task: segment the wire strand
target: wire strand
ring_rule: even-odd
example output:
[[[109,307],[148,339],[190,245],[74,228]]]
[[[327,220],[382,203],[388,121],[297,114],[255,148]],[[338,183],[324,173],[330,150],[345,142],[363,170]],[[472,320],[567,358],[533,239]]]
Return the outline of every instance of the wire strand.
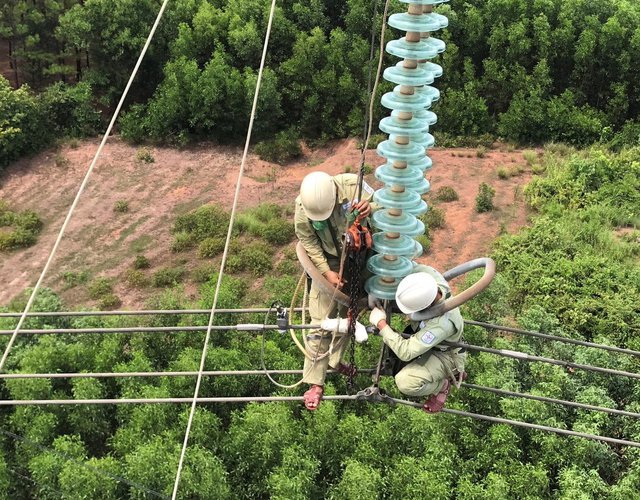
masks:
[[[214,318],[225,266],[231,239],[235,214],[239,198],[240,189],[252,134],[253,125],[257,109],[258,98],[265,64],[269,41],[275,10],[276,0],[272,0],[267,25],[260,64],[257,77],[255,90],[246,138],[244,149],[237,180],[227,235],[219,272],[206,334],[199,367],[199,373],[197,379],[181,452],[172,495],[172,500],[176,500],[182,470],[192,424],[194,416],[207,354],[209,341]]]
[[[53,260],[70,220],[97,162],[110,134],[131,86],[154,35],[168,3],[168,0],[164,0],[138,59],[121,97],[115,110],[111,120],[93,159],[87,171],[59,232],[53,247],[50,252],[44,267],[33,289],[18,323],[0,360],[0,371],[3,370],[6,360],[25,320],[26,316],[33,304],[34,300]]]

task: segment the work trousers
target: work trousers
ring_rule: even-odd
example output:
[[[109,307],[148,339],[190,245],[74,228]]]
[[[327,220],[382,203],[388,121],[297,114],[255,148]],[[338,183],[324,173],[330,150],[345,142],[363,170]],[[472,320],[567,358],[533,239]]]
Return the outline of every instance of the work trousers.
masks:
[[[417,397],[421,397],[439,393],[443,389],[446,379],[451,379],[463,372],[466,358],[466,352],[460,353],[456,350],[442,352],[434,349],[406,364],[395,376],[395,381],[398,388],[405,395]]]
[[[336,368],[339,364],[350,341],[348,334],[333,333],[319,329],[310,331],[307,335],[306,340],[307,351],[312,358],[327,353],[331,347],[331,354],[323,358],[315,361],[305,356],[303,381],[308,384],[323,385],[328,367]],[[320,324],[324,318],[346,317],[346,308],[338,303],[332,300],[332,296],[322,292],[313,281],[309,293],[309,311],[311,324]],[[333,271],[339,272],[339,261],[331,259],[328,264]]]

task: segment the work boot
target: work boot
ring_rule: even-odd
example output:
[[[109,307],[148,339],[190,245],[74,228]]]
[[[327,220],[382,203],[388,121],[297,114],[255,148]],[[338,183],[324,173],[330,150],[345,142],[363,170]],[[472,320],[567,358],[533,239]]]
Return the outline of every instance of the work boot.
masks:
[[[443,387],[439,393],[430,396],[425,402],[423,406],[423,410],[428,413],[437,413],[441,411],[444,407],[446,401],[450,391],[451,385],[448,379],[445,379]]]
[[[339,363],[339,364],[335,369],[341,374],[347,377],[354,377],[356,376],[358,372],[357,368],[353,365],[345,363]]]

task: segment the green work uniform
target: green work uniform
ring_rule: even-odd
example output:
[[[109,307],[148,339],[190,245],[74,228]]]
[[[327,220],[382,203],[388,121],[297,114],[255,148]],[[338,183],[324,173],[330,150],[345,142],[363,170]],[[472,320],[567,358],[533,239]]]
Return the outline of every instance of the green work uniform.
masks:
[[[413,335],[407,339],[398,334],[388,325],[380,331],[384,341],[400,360],[408,363],[395,375],[396,386],[405,395],[420,397],[438,393],[443,388],[445,379],[452,378],[456,375],[463,372],[466,354],[456,348],[452,349],[439,345],[444,341],[459,342],[462,337],[464,324],[459,309],[456,308],[440,316],[420,322],[412,322]],[[450,294],[450,287],[442,275],[430,266],[419,265],[414,268],[413,272],[426,272],[434,277],[442,294],[439,303],[445,300]]]
[[[341,249],[337,249],[328,225],[331,224],[339,244],[341,236],[347,229],[347,216],[351,210],[351,203],[357,193],[357,174],[341,174],[333,177],[337,190],[337,200],[333,211],[328,220],[315,224],[306,216],[299,196],[295,202],[295,211],[294,222],[296,235],[306,251],[310,259],[322,274],[330,270],[339,272],[339,260]],[[348,344],[348,339],[342,339],[343,335],[338,333],[334,339],[332,333],[321,330],[314,330],[307,335],[307,346],[311,355],[326,353],[333,343],[331,355],[315,362],[305,357],[303,381],[310,384],[323,385],[328,367],[337,368]],[[312,324],[320,324],[323,319],[337,315],[345,317],[346,309],[333,301],[331,296],[321,292],[313,280],[309,293],[309,313]],[[370,201],[373,195],[373,189],[363,182],[362,200]]]

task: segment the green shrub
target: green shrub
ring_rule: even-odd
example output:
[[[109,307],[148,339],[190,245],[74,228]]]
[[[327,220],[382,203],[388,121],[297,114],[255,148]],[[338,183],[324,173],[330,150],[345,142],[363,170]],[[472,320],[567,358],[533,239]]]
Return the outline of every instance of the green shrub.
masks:
[[[287,259],[283,259],[276,267],[276,271],[283,275],[292,275],[300,273],[301,268],[297,261]]]
[[[280,245],[288,243],[295,237],[294,224],[285,220],[280,219],[278,220],[273,220],[267,223],[262,229],[261,236],[270,243]]]
[[[485,158],[487,153],[487,148],[483,146],[481,146],[476,149],[476,157],[479,158]]]
[[[134,261],[133,265],[134,269],[148,269],[150,266],[150,262],[148,258],[146,256],[142,255],[137,255]]]
[[[56,167],[60,168],[64,168],[69,166],[70,162],[69,159],[62,154],[60,153],[56,153],[54,160]]]
[[[120,306],[122,303],[119,297],[112,293],[110,293],[101,297],[99,303],[99,308],[105,310],[114,309]]]
[[[484,182],[480,184],[478,194],[476,198],[476,211],[479,213],[487,212],[493,210],[494,208],[493,200],[495,195],[495,189]]]
[[[184,232],[190,234],[193,238],[195,242],[199,242],[209,237],[219,237],[226,236],[230,218],[229,214],[219,207],[215,205],[204,205],[194,210],[182,215],[178,216],[174,225],[173,232],[178,233]]]
[[[140,163],[150,164],[155,162],[155,160],[151,151],[147,148],[143,147],[144,148],[139,148],[136,153],[136,160]]]
[[[435,199],[442,202],[448,202],[457,201],[459,198],[459,196],[455,189],[449,186],[444,186],[435,191]]]
[[[445,215],[444,210],[434,206],[431,206],[427,212],[420,217],[420,218],[425,225],[428,230],[432,229],[436,229],[443,228],[445,224]]]
[[[99,299],[113,292],[113,282],[111,279],[104,277],[98,277],[93,280],[89,285],[88,291],[89,293],[89,297],[94,300]]]
[[[255,153],[263,160],[280,164],[285,164],[298,157],[302,154],[298,133],[293,128],[277,133],[274,139],[259,142],[255,147]]]
[[[498,167],[496,171],[499,178],[503,180],[505,180],[509,178],[511,174],[510,168],[503,166],[500,167]]]
[[[15,212],[9,209],[8,205],[4,202],[0,201],[0,251],[29,247],[35,243],[38,235],[42,228],[42,222],[36,213],[31,210],[26,210],[22,212]],[[1,229],[4,227],[9,229]]]
[[[198,256],[201,258],[212,258],[216,256],[221,253],[224,249],[225,243],[225,239],[221,238],[215,238],[211,237],[205,239],[201,241],[198,247]]]
[[[209,281],[216,272],[216,268],[211,265],[206,265],[194,269],[191,274],[192,279],[197,283],[205,283]]]
[[[251,272],[255,276],[262,276],[267,272],[271,270],[273,266],[272,261],[273,254],[270,246],[260,242],[254,242],[241,250],[240,255],[245,262],[245,269]]]
[[[114,209],[113,207],[114,212],[119,213],[127,213],[129,210],[129,206],[128,201],[124,200],[118,200],[114,205]]]
[[[229,255],[226,261],[225,268],[227,272],[232,273],[236,273],[243,272],[246,268],[246,263],[240,255],[234,254],[233,255]]]
[[[429,237],[425,234],[416,237],[416,241],[422,245],[423,250],[423,254],[425,254],[429,252],[431,245],[431,241]]]
[[[185,269],[181,268],[162,268],[157,271],[153,274],[152,281],[152,285],[159,288],[164,287],[173,286],[181,282],[184,278],[186,273]]]
[[[125,280],[128,285],[133,288],[143,288],[149,285],[149,279],[142,270],[136,269],[130,269],[125,272]]]
[[[174,240],[171,245],[171,250],[176,253],[186,251],[194,246],[194,239],[191,233],[185,232],[179,232],[174,234]]]
[[[523,157],[526,162],[528,166],[532,166],[537,159],[538,157],[537,153],[534,151],[529,151],[529,150],[522,153]]]
[[[72,271],[62,272],[61,277],[65,285],[65,289],[70,289],[82,284],[84,284],[88,282],[90,276],[88,270],[76,272]]]

